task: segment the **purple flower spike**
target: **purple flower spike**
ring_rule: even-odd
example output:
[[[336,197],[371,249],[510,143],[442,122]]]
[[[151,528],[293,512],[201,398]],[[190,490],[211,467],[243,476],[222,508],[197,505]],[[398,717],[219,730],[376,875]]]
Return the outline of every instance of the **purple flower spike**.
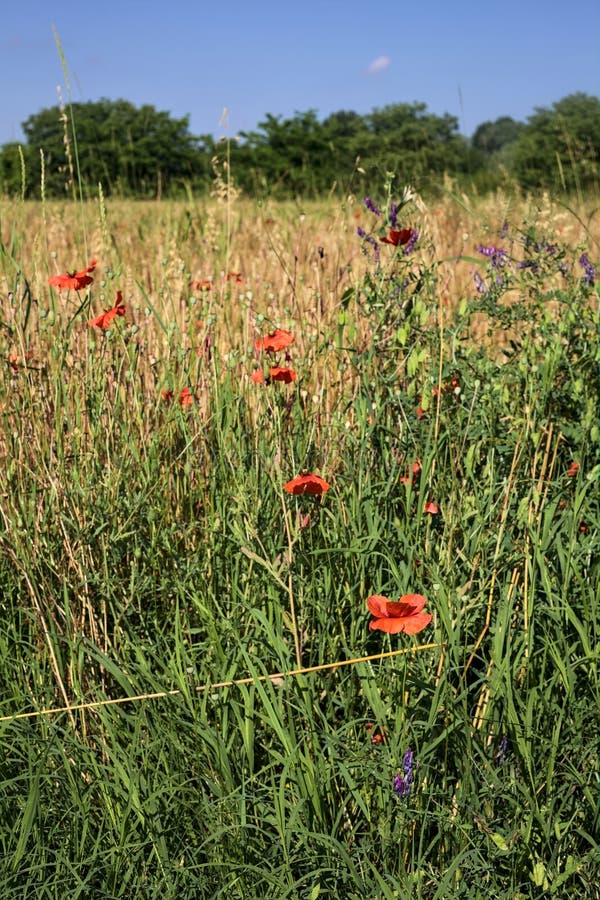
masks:
[[[544,241],[535,245],[535,250],[538,252],[543,252],[549,255],[555,255],[557,252],[557,247]]]
[[[392,201],[390,205],[390,214],[389,212],[390,220],[390,229],[396,229],[397,225],[397,220],[398,208],[396,202]]]
[[[367,234],[365,230],[359,226],[357,229],[357,234],[364,242],[372,245],[374,249],[373,250],[373,257],[375,262],[379,262],[379,244],[377,240],[372,236]]]
[[[506,755],[508,741],[507,740],[507,736],[503,735],[500,742],[499,746],[494,758],[496,765],[500,766],[504,763]]]
[[[584,274],[581,279],[583,283],[593,287],[595,284],[595,280],[598,274],[597,270],[590,261],[586,253],[583,253],[579,260],[580,264],[584,270]]]
[[[394,791],[399,798],[403,798],[408,796],[410,792],[411,785],[407,782],[401,773],[397,773],[394,777],[393,787]]]
[[[404,773],[398,773],[394,776],[393,785],[394,791],[399,798],[404,798],[409,796],[411,791],[413,779],[413,754],[410,746],[404,755],[403,764]]]
[[[381,216],[381,212],[368,195],[364,201],[366,207],[377,216]]]
[[[367,234],[361,227],[357,227],[357,232],[358,236],[366,242],[371,244],[378,249],[378,243],[376,239],[372,236]]]
[[[531,260],[526,260],[528,261],[523,261],[518,263],[518,269],[529,269],[535,274],[537,274],[539,270],[539,266],[535,261]]]
[[[473,270],[473,277],[475,285],[477,292],[481,294],[485,294],[489,291],[486,283],[484,280],[476,270]]]
[[[476,251],[489,258],[491,266],[495,268],[500,268],[505,265],[507,258],[507,251],[502,248],[497,248],[493,245],[487,246],[483,245],[479,245]]]
[[[419,238],[419,231],[415,229],[412,229],[412,233],[410,238],[403,251],[404,255],[408,255],[412,253]]]

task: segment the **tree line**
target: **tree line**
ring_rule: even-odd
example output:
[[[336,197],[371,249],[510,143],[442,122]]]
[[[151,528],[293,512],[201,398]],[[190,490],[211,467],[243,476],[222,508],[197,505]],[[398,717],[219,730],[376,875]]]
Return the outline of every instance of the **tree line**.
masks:
[[[225,163],[237,189],[252,196],[315,198],[336,191],[347,193],[355,188],[357,169],[368,175],[371,190],[391,172],[425,192],[447,174],[459,182],[487,191],[512,182],[525,190],[579,191],[600,185],[600,99],[583,93],[574,93],[545,108],[538,108],[523,123],[507,116],[482,123],[469,139],[460,133],[458,119],[450,114],[437,115],[428,111],[425,103],[397,103],[374,109],[365,115],[341,109],[320,121],[315,110],[295,113],[290,119],[268,114],[254,131],[241,132],[230,140],[191,135],[188,116],[177,118],[148,104],[138,108],[126,100],[74,103],[67,108],[51,107],[29,117],[23,124],[25,143],[11,142],[0,147],[0,194],[27,198],[77,196],[96,196],[100,183],[104,194],[140,198],[181,196],[210,191]]]

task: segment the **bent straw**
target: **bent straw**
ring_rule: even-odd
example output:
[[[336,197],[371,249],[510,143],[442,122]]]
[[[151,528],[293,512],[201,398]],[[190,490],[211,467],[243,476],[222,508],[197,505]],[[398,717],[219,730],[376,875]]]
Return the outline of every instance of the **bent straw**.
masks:
[[[258,681],[263,682],[277,680],[360,663],[374,661],[444,646],[440,643],[431,643],[423,645],[395,650],[367,656],[274,673],[269,675],[253,676],[227,681],[196,686],[193,690],[198,693],[210,690],[249,684]],[[53,715],[65,712],[71,713],[77,711],[146,700],[159,699],[183,694],[180,689],[166,691],[140,694],[126,697],[94,701],[61,707],[14,714],[0,717],[0,722],[10,722],[20,719],[32,718]]]

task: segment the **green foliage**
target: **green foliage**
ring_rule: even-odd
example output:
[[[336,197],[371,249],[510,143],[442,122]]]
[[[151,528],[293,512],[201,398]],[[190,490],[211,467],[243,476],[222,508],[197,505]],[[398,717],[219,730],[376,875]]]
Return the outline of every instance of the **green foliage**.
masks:
[[[458,119],[448,114],[439,116],[426,112],[426,103],[401,103],[376,109],[366,117],[367,133],[356,138],[353,145],[358,155],[383,176],[385,172],[395,171],[400,178],[420,185],[427,182],[428,177],[449,172],[458,175],[469,171],[471,159],[466,139],[458,134]]]
[[[408,174],[415,183],[425,182],[433,175],[442,176],[445,170],[458,174],[469,170],[470,154],[467,142],[458,132],[458,121],[450,115],[439,116],[427,113],[425,103],[390,105],[362,117],[355,113],[341,111],[332,114],[319,124],[315,110],[296,114],[294,118],[282,121],[280,117],[269,116],[259,125],[260,131],[240,134],[243,141],[233,155],[233,162],[243,187],[273,194],[277,196],[302,193],[310,196],[332,191],[341,180],[342,187],[353,173],[358,159],[372,180],[384,183],[387,172],[392,171]],[[248,169],[253,177],[252,181],[247,180]]]
[[[0,883],[3,896],[364,898],[595,897],[598,883],[598,740],[600,607],[598,457],[599,361],[597,287],[580,261],[584,248],[557,245],[533,223],[508,223],[501,240],[506,248],[471,261],[482,272],[454,310],[443,305],[436,248],[426,243],[381,244],[390,225],[418,221],[417,197],[406,190],[392,211],[392,187],[379,216],[373,212],[368,274],[344,294],[335,330],[320,321],[317,340],[310,342],[309,312],[295,308],[297,384],[255,384],[244,378],[254,346],[226,328],[232,295],[221,295],[213,327],[225,330],[228,348],[196,339],[186,321],[199,315],[190,291],[177,295],[166,272],[162,289],[167,318],[142,286],[140,325],[118,320],[109,332],[90,331],[87,321],[121,273],[107,271],[81,296],[55,296],[44,283],[44,303],[32,302],[27,261],[16,258],[19,236],[0,250],[0,268],[10,288],[3,333],[24,349],[35,336],[38,358],[26,366],[5,360],[2,370],[3,531],[0,535],[0,674],[3,753],[0,763]],[[365,601],[370,592],[396,597],[415,590],[426,595],[434,622],[417,637],[370,632]],[[304,469],[322,472],[333,486],[322,498],[285,495],[283,482]],[[415,757],[411,793],[397,797],[393,785],[409,746]],[[194,404],[161,401],[161,385],[193,385]],[[302,666],[330,667],[272,679],[265,676],[295,669],[298,637]],[[160,351],[148,352],[149,332],[159,314]],[[407,651],[389,658],[353,660],[389,650]],[[85,707],[49,714],[45,711],[79,702]]]
[[[47,196],[67,196],[74,178],[73,141],[73,123],[75,121],[79,168],[83,184],[95,195],[99,181],[106,195],[116,193],[141,197],[153,197],[172,193],[188,182],[208,185],[209,161],[198,140],[190,134],[188,116],[178,119],[149,105],[138,108],[125,100],[111,101],[104,99],[97,102],[74,103],[67,109],[49,108],[29,117],[22,125],[27,141],[27,193],[37,194],[41,181],[40,152],[43,151],[45,163],[44,181]],[[15,191],[17,184],[15,169],[15,145],[3,147],[1,157],[1,175],[5,191]]]
[[[66,108],[52,107],[29,117],[23,125],[27,145],[7,144],[0,150],[0,190],[11,195],[38,196],[42,188],[48,197],[62,197],[71,192],[78,167],[86,193],[94,195],[101,181],[104,193],[135,197],[182,196],[191,189],[205,193],[211,188],[214,157],[224,158],[233,170],[236,186],[252,196],[315,198],[338,191],[344,196],[356,190],[357,170],[367,175],[370,184],[383,189],[388,172],[395,171],[424,191],[435,190],[446,172],[463,183],[473,182],[488,189],[512,179],[525,190],[541,187],[580,189],[598,183],[600,100],[583,94],[573,94],[555,103],[551,109],[538,109],[525,125],[507,116],[479,125],[470,141],[459,134],[456,116],[431,114],[424,103],[398,103],[375,109],[363,116],[351,111],[338,110],[319,122],[316,110],[297,112],[290,119],[268,114],[255,131],[240,133],[233,142],[215,142],[211,135],[191,136],[188,116],[177,120],[147,104],[139,108],[124,100],[75,103]],[[79,153],[74,155],[75,136]]]
[[[539,108],[529,117],[514,149],[514,170],[517,178],[526,189],[534,189],[542,186],[571,191],[598,185],[600,181],[600,99],[581,93],[575,93],[555,103],[549,108]]]
[[[518,138],[523,127],[522,123],[516,121],[508,116],[502,116],[494,121],[482,123],[476,130],[471,139],[472,145],[476,150],[489,155],[496,154],[508,145],[514,143]]]

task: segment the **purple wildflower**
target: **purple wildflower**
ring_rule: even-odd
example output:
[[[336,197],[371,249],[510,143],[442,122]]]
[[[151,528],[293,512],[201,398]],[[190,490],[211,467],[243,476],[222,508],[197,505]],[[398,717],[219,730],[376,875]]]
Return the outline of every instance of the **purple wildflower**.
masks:
[[[410,746],[404,755],[403,764],[404,773],[398,773],[394,776],[393,785],[394,791],[398,797],[403,798],[410,795],[413,779],[413,754]]]
[[[523,261],[518,263],[518,269],[530,269],[535,275],[539,270],[539,265],[535,261],[531,260],[526,260],[528,261]]]
[[[495,268],[500,268],[505,265],[507,258],[507,251],[502,248],[497,248],[493,245],[487,246],[483,245],[479,245],[476,251],[489,258],[491,266]]]
[[[410,792],[410,785],[406,781],[404,777],[401,773],[397,773],[394,777],[393,783],[393,787],[394,791],[398,797],[402,798],[408,796]]]
[[[473,277],[476,289],[478,293],[482,294],[486,294],[489,290],[485,281],[475,269],[473,272]]]
[[[357,232],[358,236],[366,242],[371,244],[378,249],[379,245],[376,239],[372,236],[367,234],[361,227],[357,227]]]
[[[378,241],[372,236],[367,234],[364,229],[359,226],[357,229],[357,235],[366,243],[371,244],[374,248],[373,254],[375,262],[379,261],[380,250]]]
[[[398,207],[396,202],[392,201],[390,205],[389,220],[390,218],[390,229],[396,229],[397,225],[397,221]]]
[[[503,238],[507,237],[509,228],[509,224],[507,220],[504,220],[502,227],[499,234],[501,238]]]
[[[506,735],[503,735],[500,742],[499,746],[494,758],[496,765],[500,766],[504,763],[506,754],[507,746],[507,739]]]
[[[372,212],[379,217],[381,214],[381,212],[378,207],[377,207],[368,195],[364,200],[365,206]]]
[[[586,253],[582,253],[579,262],[584,270],[584,274],[582,277],[582,283],[586,284],[592,288],[595,284],[595,280],[598,274],[597,270],[590,261]]]
[[[404,255],[408,255],[412,253],[419,238],[419,231],[416,229],[412,229],[412,233],[410,238],[403,251]]]

